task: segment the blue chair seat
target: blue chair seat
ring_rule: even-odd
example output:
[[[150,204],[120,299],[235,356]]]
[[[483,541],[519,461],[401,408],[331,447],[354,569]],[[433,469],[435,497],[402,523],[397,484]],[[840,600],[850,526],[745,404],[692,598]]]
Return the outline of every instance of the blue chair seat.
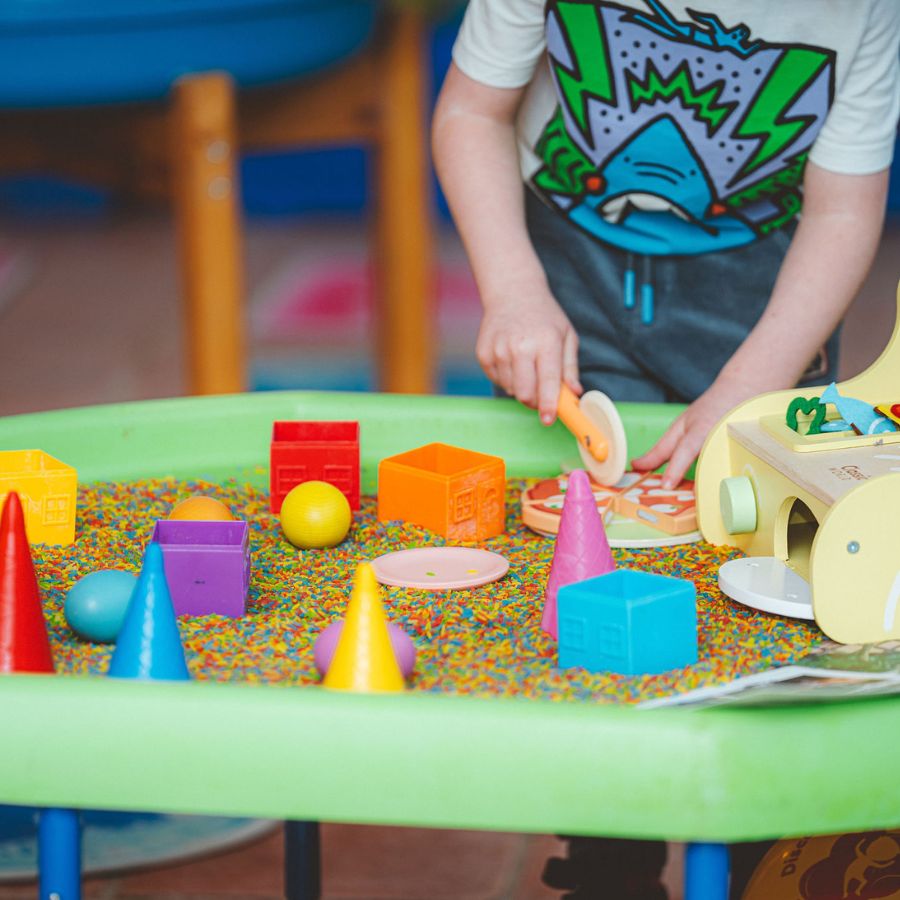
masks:
[[[268,84],[313,73],[354,52],[370,38],[378,5],[374,0],[118,0],[8,0],[0,6],[0,108],[33,108],[142,101],[162,98],[179,75],[214,70],[227,70],[241,86]]]

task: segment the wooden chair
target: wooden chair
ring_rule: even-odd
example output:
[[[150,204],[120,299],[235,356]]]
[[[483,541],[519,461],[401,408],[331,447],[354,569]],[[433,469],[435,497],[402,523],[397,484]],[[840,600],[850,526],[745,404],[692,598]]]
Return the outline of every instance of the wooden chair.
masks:
[[[431,315],[432,228],[428,186],[426,89],[422,17],[409,9],[386,14],[370,46],[334,69],[304,79],[267,88],[237,91],[227,72],[188,74],[174,83],[167,102],[0,113],[0,170],[5,172],[44,171],[80,179],[131,196],[169,198],[176,212],[183,283],[189,393],[201,394],[238,392],[246,388],[246,338],[238,159],[241,152],[351,143],[365,144],[374,150],[374,258],[377,281],[376,332],[379,388],[394,392],[428,392],[433,388],[434,344]]]

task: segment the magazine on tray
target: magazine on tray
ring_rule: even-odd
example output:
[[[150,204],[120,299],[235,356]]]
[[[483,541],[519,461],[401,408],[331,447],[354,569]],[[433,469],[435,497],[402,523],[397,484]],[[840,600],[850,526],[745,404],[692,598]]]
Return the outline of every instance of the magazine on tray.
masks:
[[[900,641],[861,645],[842,645],[826,640],[791,665],[774,668],[739,678],[728,683],[699,688],[686,693],[646,701],[637,705],[643,709],[677,706],[759,706],[822,702],[883,695],[900,694]]]

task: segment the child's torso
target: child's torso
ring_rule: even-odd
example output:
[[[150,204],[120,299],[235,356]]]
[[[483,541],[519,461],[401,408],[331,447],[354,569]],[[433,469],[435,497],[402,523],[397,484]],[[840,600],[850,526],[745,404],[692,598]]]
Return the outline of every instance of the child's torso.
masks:
[[[574,225],[601,240],[640,254],[704,253],[744,245],[794,219],[801,207],[800,185],[808,153],[825,120],[841,77],[861,38],[869,4],[844,0],[797,0],[793,2],[709,0],[699,5],[649,0],[622,3],[551,0],[545,5],[547,56],[526,99],[520,126],[525,174],[532,187]]]

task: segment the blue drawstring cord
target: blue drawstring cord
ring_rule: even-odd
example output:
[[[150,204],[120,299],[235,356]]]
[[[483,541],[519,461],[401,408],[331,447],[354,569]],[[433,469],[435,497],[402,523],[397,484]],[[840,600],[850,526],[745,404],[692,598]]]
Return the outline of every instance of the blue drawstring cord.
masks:
[[[642,324],[649,325],[654,321],[655,307],[655,294],[654,289],[651,257],[642,255],[642,274],[640,290],[640,314]],[[629,252],[626,257],[623,287],[625,309],[633,309],[637,304],[637,285],[635,255]]]
[[[631,309],[635,307],[636,303],[636,280],[634,254],[628,252],[626,260],[626,266],[624,276],[624,305],[626,309]]]
[[[647,325],[652,324],[654,317],[654,290],[652,276],[652,265],[650,256],[643,257],[643,275],[641,287],[641,318],[642,324]]]

